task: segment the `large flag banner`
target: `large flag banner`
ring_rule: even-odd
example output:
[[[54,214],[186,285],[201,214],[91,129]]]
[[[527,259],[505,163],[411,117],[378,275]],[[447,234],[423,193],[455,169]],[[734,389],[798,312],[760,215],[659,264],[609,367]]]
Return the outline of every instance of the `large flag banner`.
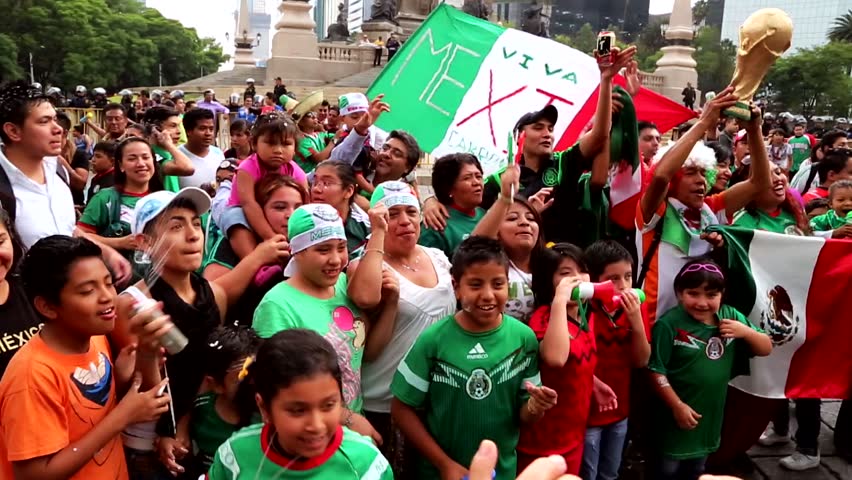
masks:
[[[726,302],[739,310],[770,336],[773,342],[773,351],[769,356],[751,359],[751,375],[738,377],[731,382],[737,388],[766,398],[849,398],[852,378],[852,310],[845,305],[852,286],[852,241],[827,239],[748,230],[735,227],[720,227],[726,242],[728,264]]]
[[[367,91],[370,98],[382,92],[393,110],[380,118],[377,126],[385,130],[402,129],[414,134],[424,151],[436,156],[460,152],[472,153],[479,158],[487,176],[507,163],[507,137],[522,114],[553,104],[559,111],[559,120],[555,127],[556,151],[566,149],[575,142],[595,111],[600,74],[595,58],[562,44],[514,29],[508,29],[466,14],[446,4],[440,4],[406,42]],[[653,92],[644,89],[637,95],[639,119],[657,122],[661,131],[665,131],[693,117],[694,113]]]

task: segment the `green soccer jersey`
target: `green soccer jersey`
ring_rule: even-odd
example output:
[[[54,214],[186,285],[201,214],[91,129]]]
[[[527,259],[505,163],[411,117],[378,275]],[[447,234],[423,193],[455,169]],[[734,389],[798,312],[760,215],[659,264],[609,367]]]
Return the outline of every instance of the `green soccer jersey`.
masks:
[[[834,230],[846,225],[847,221],[846,218],[838,216],[832,209],[826,213],[815,217],[810,221],[811,227],[814,231],[827,231]]]
[[[752,211],[741,210],[734,216],[733,225],[754,230],[760,230],[783,234],[796,235],[803,235],[803,232],[798,228],[796,220],[792,214],[785,210],[779,209],[777,214],[771,214],[759,209]]]
[[[748,373],[748,359],[752,356],[750,346],[743,339],[723,339],[720,335],[718,326],[707,325],[693,319],[680,305],[667,312],[654,323],[652,334],[652,351],[648,367],[652,371],[666,376],[671,386],[680,399],[702,416],[694,430],[684,430],[678,427],[670,408],[662,402],[653,402],[654,426],[657,447],[660,453],[675,459],[692,459],[707,456],[719,447],[726,395],[729,381],[739,374]],[[729,306],[723,304],[716,318],[736,320],[758,331],[741,313]]]
[[[115,238],[131,234],[131,226],[135,217],[135,207],[138,201],[143,195],[122,194],[117,192],[115,188],[111,187],[100,191],[90,199],[79,221],[82,224],[91,228],[100,236]],[[119,202],[118,206],[112,204],[117,198]]]
[[[226,422],[217,412],[215,407],[217,396],[214,392],[207,392],[196,398],[191,416],[191,424],[190,428],[194,454],[205,467],[209,467],[218,448],[237,430],[237,426]]]
[[[312,172],[318,163],[312,159],[311,149],[317,152],[324,150],[328,144],[334,137],[334,133],[323,132],[319,132],[312,135],[305,135],[299,142],[295,158],[296,162],[306,174]]]
[[[352,412],[361,412],[363,401],[360,384],[362,359],[366,334],[366,326],[360,312],[347,295],[347,279],[345,274],[341,274],[335,286],[334,296],[329,299],[319,299],[306,294],[283,282],[275,286],[263,297],[254,314],[252,328],[263,338],[267,338],[283,330],[293,328],[303,328],[315,331],[324,337],[334,348],[337,353],[342,375],[344,400]]]
[[[162,173],[163,168],[166,163],[174,161],[172,154],[156,145],[152,145],[152,149],[155,155],[156,162],[160,164],[159,169]],[[162,176],[164,189],[175,193],[180,191],[179,181],[177,176],[163,174]]]
[[[448,316],[423,331],[399,366],[392,382],[391,389],[395,398],[413,408],[425,410],[425,426],[433,438],[447,455],[461,465],[468,466],[483,439],[490,439],[496,443],[499,453],[496,480],[510,480],[516,477],[516,449],[519,433],[520,409],[528,397],[524,385],[527,380],[539,386],[538,355],[538,343],[532,329],[513,318],[504,314],[502,324],[496,329],[482,333],[471,333],[461,328],[453,316]],[[435,467],[423,460],[416,476],[420,479],[439,479],[440,475]]]
[[[330,445],[322,455],[307,460],[286,458],[268,443],[273,436],[268,425],[254,425],[241,430],[219,447],[212,465],[206,476],[206,480],[246,480],[269,479],[282,480],[293,479],[330,480],[356,479],[367,480],[393,480],[393,473],[388,463],[370,439],[345,428],[339,427]]]
[[[448,207],[449,216],[446,227],[442,233],[428,228],[424,224],[421,228],[421,235],[419,241],[420,245],[439,249],[444,252],[448,259],[452,260],[455,251],[460,243],[471,235],[476,226],[486,213],[484,209],[477,207],[471,215],[462,212],[454,208]]]
[[[792,147],[793,155],[793,163],[791,171],[794,172],[798,171],[803,161],[809,158],[811,153],[811,147],[810,138],[804,135],[800,137],[792,137],[788,140],[788,144]]]

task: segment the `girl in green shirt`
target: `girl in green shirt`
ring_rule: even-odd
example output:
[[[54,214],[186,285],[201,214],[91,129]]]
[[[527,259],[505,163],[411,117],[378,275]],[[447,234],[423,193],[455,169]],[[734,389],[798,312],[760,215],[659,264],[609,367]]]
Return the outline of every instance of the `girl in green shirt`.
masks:
[[[311,196],[312,202],[326,204],[334,207],[344,224],[347,247],[350,259],[358,258],[366,243],[371,230],[370,220],[365,210],[370,208],[368,204],[362,208],[354,201],[357,196],[366,202],[364,198],[356,195],[356,177],[352,166],[341,160],[327,160],[318,165],[315,171],[311,186]]]
[[[332,133],[324,132],[317,119],[316,113],[311,111],[304,114],[298,121],[298,127],[301,135],[300,136],[297,150],[295,160],[306,173],[312,172],[317,164],[329,158],[334,147],[336,135]]]
[[[78,227],[89,234],[96,240],[130,256],[137,247],[137,238],[131,234],[131,225],[135,218],[134,209],[138,200],[146,195],[163,189],[152,147],[142,138],[130,137],[119,144],[115,153],[115,186],[100,191],[91,198],[78,223]]]

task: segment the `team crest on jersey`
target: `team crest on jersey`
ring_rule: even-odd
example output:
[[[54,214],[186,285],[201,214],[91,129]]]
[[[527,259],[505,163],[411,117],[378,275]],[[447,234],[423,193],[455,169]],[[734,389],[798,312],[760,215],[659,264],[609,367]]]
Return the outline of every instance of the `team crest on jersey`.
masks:
[[[717,360],[723,357],[725,349],[725,345],[720,337],[711,337],[708,341],[705,349],[705,353],[708,359],[713,360]]]
[[[769,336],[772,341],[774,346],[784,345],[794,339],[799,330],[800,318],[794,314],[794,309],[790,296],[784,287],[776,285],[767,292],[768,303],[766,308],[760,313],[760,326]]]
[[[557,169],[553,167],[548,167],[544,172],[542,178],[543,183],[547,187],[552,187],[556,185],[558,180],[558,173]]]
[[[465,387],[468,395],[475,400],[482,400],[488,397],[492,390],[492,379],[484,369],[477,369],[471,372]]]

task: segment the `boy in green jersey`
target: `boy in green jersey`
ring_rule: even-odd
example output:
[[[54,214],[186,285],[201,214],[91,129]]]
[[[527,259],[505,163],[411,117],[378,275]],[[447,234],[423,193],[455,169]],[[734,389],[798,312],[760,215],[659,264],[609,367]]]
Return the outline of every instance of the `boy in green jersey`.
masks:
[[[341,416],[345,407],[342,392],[342,374],[334,348],[317,333],[304,329],[288,329],[274,335],[263,343],[254,362],[245,367],[239,374],[247,385],[254,385],[256,402],[263,418],[263,424],[251,426],[239,431],[219,448],[206,478],[210,480],[302,479],[323,480],[339,480],[353,478],[369,480],[393,480],[393,474],[387,461],[368,437],[364,437],[341,425]]]
[[[772,350],[771,340],[734,308],[720,304],[725,286],[725,279],[718,265],[706,259],[697,259],[687,263],[675,277],[674,288],[680,304],[661,316],[654,325],[652,333],[652,352],[648,367],[658,395],[664,401],[654,404],[655,444],[658,453],[655,480],[696,480],[703,472],[707,457],[719,447],[728,383],[732,378],[748,371],[748,360],[752,355],[767,356]]]
[[[430,326],[421,334],[399,366],[391,385],[394,397],[391,408],[392,417],[409,442],[419,451],[423,459],[415,477],[420,479],[461,478],[468,475],[467,466],[484,438],[491,439],[498,445],[499,457],[495,476],[497,480],[516,479],[516,449],[521,423],[536,422],[556,403],[557,395],[554,390],[540,385],[538,366],[538,343],[532,330],[521,322],[502,313],[508,297],[507,258],[497,240],[475,236],[462,242],[453,260],[452,273],[456,296],[462,307],[461,311]]]
[[[847,238],[852,237],[852,225],[848,224],[847,214],[852,213],[852,180],[840,180],[829,186],[829,205],[830,209],[824,214],[816,216],[810,220],[812,229],[816,232],[825,232],[826,236],[830,231],[831,238]]]

